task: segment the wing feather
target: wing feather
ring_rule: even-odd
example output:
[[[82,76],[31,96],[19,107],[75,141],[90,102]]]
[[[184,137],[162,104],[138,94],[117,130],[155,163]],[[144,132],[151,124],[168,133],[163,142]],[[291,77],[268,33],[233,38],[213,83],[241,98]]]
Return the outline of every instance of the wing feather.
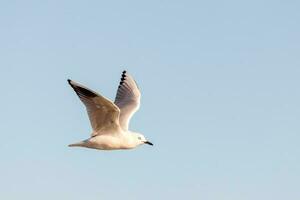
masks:
[[[105,132],[112,129],[117,128],[119,125],[119,118],[120,110],[114,103],[97,93],[82,85],[71,80],[67,80],[85,106],[88,114],[93,131],[92,136],[99,134],[97,133]]]
[[[130,120],[134,113],[139,109],[140,103],[140,99],[141,95],[137,85],[132,76],[131,76],[125,71],[123,71],[121,78],[121,79],[117,92],[115,100],[115,104],[119,107],[120,111],[119,121],[120,125],[124,130],[128,130]]]

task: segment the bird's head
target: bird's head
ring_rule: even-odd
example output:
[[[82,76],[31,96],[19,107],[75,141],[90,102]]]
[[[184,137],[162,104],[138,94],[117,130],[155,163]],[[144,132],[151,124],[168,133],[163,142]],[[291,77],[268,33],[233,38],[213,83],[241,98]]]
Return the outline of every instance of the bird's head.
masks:
[[[145,136],[139,133],[133,133],[133,137],[136,143],[140,145],[143,144],[147,144],[153,146],[153,143],[150,142],[144,137]]]

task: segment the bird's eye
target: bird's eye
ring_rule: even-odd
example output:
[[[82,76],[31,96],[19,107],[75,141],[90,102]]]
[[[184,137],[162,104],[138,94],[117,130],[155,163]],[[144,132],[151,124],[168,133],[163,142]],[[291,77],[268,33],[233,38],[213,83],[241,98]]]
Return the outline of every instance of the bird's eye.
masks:
[[[141,140],[141,137],[138,137],[139,140]]]

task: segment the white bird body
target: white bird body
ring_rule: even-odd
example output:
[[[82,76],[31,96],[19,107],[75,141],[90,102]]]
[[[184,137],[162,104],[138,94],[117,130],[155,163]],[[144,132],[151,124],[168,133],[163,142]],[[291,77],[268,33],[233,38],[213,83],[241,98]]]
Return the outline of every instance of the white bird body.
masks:
[[[96,149],[103,150],[108,150],[127,149],[131,149],[136,147],[142,143],[135,142],[135,140],[132,136],[133,133],[128,132],[124,132],[122,133],[114,133],[99,135],[90,138],[84,141],[74,144],[68,145],[71,146],[78,146]]]
[[[134,132],[128,130],[129,123],[132,116],[138,109],[140,105],[140,92],[133,78],[124,70],[114,103],[97,93],[80,84],[68,79],[69,83],[86,107],[87,111],[93,130],[90,138],[81,142],[69,145],[71,147],[76,146],[104,150],[131,149],[143,144],[153,145],[151,142],[147,141],[142,134]]]

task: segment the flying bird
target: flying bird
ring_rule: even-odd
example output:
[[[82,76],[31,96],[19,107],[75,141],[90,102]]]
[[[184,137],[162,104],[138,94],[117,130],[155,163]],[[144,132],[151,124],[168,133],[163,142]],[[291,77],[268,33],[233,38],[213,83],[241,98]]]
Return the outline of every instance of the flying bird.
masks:
[[[104,150],[131,149],[143,144],[154,145],[147,140],[142,134],[135,132],[129,130],[129,123],[132,116],[139,108],[141,95],[138,87],[134,79],[125,71],[123,71],[114,102],[113,102],[92,90],[72,80],[68,79],[68,82],[85,106],[88,114],[92,129],[91,137],[83,141],[68,145],[71,147],[83,147]]]

